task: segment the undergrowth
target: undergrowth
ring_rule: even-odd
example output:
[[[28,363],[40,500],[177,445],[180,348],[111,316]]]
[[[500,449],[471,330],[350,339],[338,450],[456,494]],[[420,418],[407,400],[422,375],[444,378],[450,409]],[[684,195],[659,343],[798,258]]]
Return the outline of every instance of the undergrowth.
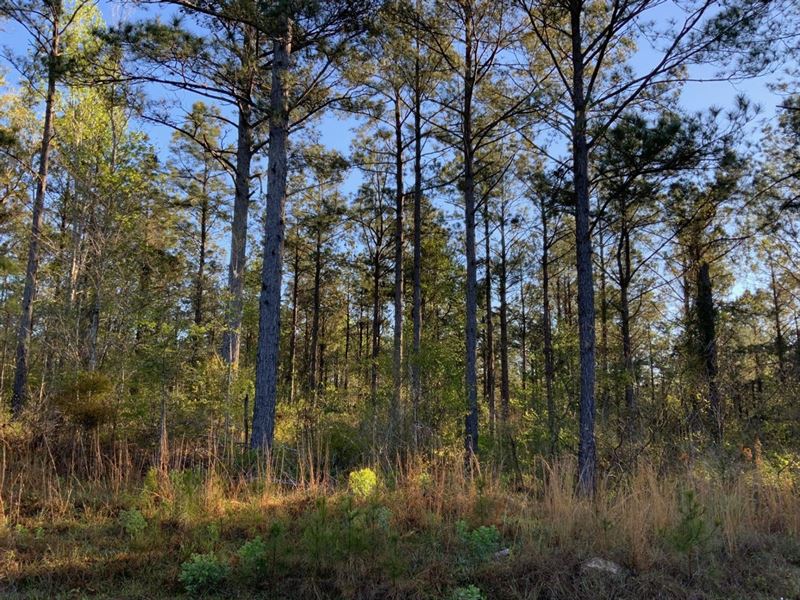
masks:
[[[0,594],[4,598],[162,598],[185,597],[497,599],[626,598],[800,598],[800,494],[793,469],[771,470],[768,465],[743,465],[735,475],[720,475],[702,463],[665,473],[644,460],[626,477],[603,479],[593,499],[575,495],[573,462],[538,460],[522,480],[511,481],[476,464],[467,469],[459,458],[400,458],[393,464],[374,464],[348,472],[333,472],[320,461],[300,466],[278,456],[269,461],[237,456],[235,463],[209,455],[203,461],[173,458],[171,467],[162,469],[135,464],[125,448],[68,465],[43,453],[13,453],[9,446],[0,479]],[[583,568],[595,556],[619,564],[622,576]]]

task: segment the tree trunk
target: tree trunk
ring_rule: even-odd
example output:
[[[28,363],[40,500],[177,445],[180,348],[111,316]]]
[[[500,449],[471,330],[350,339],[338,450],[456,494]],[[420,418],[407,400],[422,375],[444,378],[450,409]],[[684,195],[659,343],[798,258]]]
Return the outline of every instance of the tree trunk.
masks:
[[[527,376],[527,317],[525,303],[525,283],[524,278],[521,278],[520,285],[521,327],[520,337],[521,347],[521,383],[523,392],[526,392]]]
[[[554,360],[549,292],[550,279],[549,274],[549,243],[547,208],[543,197],[540,201],[540,213],[542,228],[542,253],[541,257],[542,287],[542,314],[545,390],[550,448],[549,447],[550,456],[554,457],[558,452],[559,422],[555,404],[554,387]]]
[[[94,297],[89,318],[89,327],[87,335],[87,369],[90,371],[96,371],[98,363],[98,342],[100,322],[101,300],[100,281],[95,282]]]
[[[400,426],[402,415],[401,397],[402,387],[403,331],[403,223],[404,203],[402,122],[400,111],[401,99],[397,89],[394,106],[395,136],[395,197],[394,274],[394,313],[393,352],[393,398],[390,422],[392,428],[396,431]]]
[[[465,332],[465,389],[467,397],[468,414],[465,420],[465,449],[468,457],[476,455],[478,450],[479,416],[477,397],[477,378],[476,363],[477,333],[477,265],[475,241],[475,195],[473,143],[472,134],[472,96],[474,88],[472,32],[472,13],[470,3],[466,3],[464,16],[465,34],[464,100],[463,113],[463,139],[464,183],[466,283]]]
[[[578,278],[578,315],[580,364],[578,482],[579,491],[585,495],[593,494],[596,481],[596,452],[594,432],[595,412],[595,317],[591,234],[590,221],[590,203],[588,169],[589,151],[587,136],[586,100],[584,90],[584,60],[582,44],[581,17],[584,3],[572,3],[571,16],[573,83],[572,95],[574,115],[572,136],[573,170],[576,205],[575,209],[576,229],[576,258]]]
[[[295,246],[293,265],[292,308],[289,347],[289,353],[286,377],[289,388],[289,402],[293,404],[295,397],[296,371],[295,365],[296,355],[298,307],[299,273],[299,242]]]
[[[370,395],[373,411],[375,411],[377,407],[378,367],[378,360],[380,348],[380,328],[381,324],[380,303],[380,272],[381,268],[380,261],[380,244],[383,242],[379,239],[376,243],[373,265],[372,314],[372,330],[371,353],[370,378]]]
[[[35,297],[40,256],[41,231],[44,213],[44,201],[46,191],[50,148],[53,135],[53,118],[60,53],[60,28],[61,6],[60,2],[54,2],[52,6],[53,14],[51,47],[49,49],[47,83],[43,131],[40,150],[39,163],[33,207],[31,233],[29,244],[26,271],[16,349],[16,366],[11,403],[13,416],[18,418],[28,398],[28,369],[33,313],[33,302]]]
[[[261,281],[259,334],[255,374],[256,378],[254,404],[253,429],[251,444],[254,449],[271,450],[274,435],[280,335],[280,310],[284,233],[284,212],[287,182],[288,100],[288,85],[287,80],[291,50],[291,24],[288,20],[284,23],[283,36],[274,41],[271,90],[270,94],[268,195],[263,248],[263,263]]]
[[[501,373],[501,420],[504,430],[507,426],[510,414],[510,381],[508,351],[509,342],[508,333],[507,270],[506,219],[505,205],[502,210],[500,222],[500,263],[499,284],[500,306],[500,351]]]
[[[716,442],[721,442],[723,429],[723,418],[721,400],[717,380],[717,357],[715,319],[715,310],[709,264],[704,261],[700,264],[697,274],[697,286],[696,313],[701,353],[709,400],[709,428],[712,439]]]
[[[414,136],[415,150],[414,165],[413,248],[413,288],[412,311],[413,330],[411,372],[412,401],[413,411],[413,439],[415,448],[418,444],[419,414],[422,392],[419,361],[421,348],[422,316],[421,264],[422,258],[422,171],[421,91],[419,49],[418,47],[415,63],[414,116]]]
[[[207,251],[208,224],[209,216],[209,203],[204,191],[204,195],[201,206],[200,223],[200,243],[198,251],[198,266],[196,276],[195,291],[194,322],[197,327],[202,326],[204,320],[203,309],[203,304],[205,284],[205,263]]]
[[[624,384],[625,418],[625,436],[629,442],[638,435],[638,412],[635,395],[634,384],[635,375],[633,362],[632,339],[631,333],[629,292],[632,276],[630,248],[630,233],[627,223],[627,207],[625,201],[621,198],[620,207],[620,230],[616,256],[619,281],[620,305],[620,329],[622,349]]]
[[[485,312],[484,369],[484,391],[489,413],[489,425],[490,435],[494,436],[496,421],[495,386],[495,366],[493,326],[491,254],[490,219],[488,208],[488,200],[485,200],[483,207],[485,267]]]
[[[320,306],[321,278],[322,262],[322,247],[321,232],[318,225],[316,233],[315,243],[313,293],[312,300],[312,313],[310,359],[308,374],[308,389],[313,398],[316,400],[318,388],[319,350]]]
[[[351,327],[350,304],[349,294],[346,301],[346,311],[345,315],[346,319],[345,328],[345,340],[344,361],[342,377],[343,381],[343,389],[348,391],[349,381],[349,363],[351,340]]]
[[[604,420],[608,418],[610,410],[610,401],[609,378],[608,313],[609,301],[608,303],[604,232],[601,220],[598,224],[600,237],[599,246],[600,280],[600,344],[599,348],[602,378],[600,384],[600,397],[599,402],[601,415]]]
[[[245,270],[249,203],[250,199],[250,178],[253,153],[253,133],[251,121],[251,109],[247,99],[239,102],[238,110],[236,167],[235,172],[235,191],[231,235],[230,257],[228,275],[229,310],[227,324],[227,329],[223,335],[222,348],[223,359],[235,369],[238,365],[241,341],[241,328],[243,311],[244,281]]]
[[[771,264],[770,268],[773,305],[773,313],[776,341],[775,345],[778,362],[778,373],[780,381],[785,384],[786,378],[785,352],[786,348],[784,339],[781,320],[780,301],[777,283],[773,266]]]

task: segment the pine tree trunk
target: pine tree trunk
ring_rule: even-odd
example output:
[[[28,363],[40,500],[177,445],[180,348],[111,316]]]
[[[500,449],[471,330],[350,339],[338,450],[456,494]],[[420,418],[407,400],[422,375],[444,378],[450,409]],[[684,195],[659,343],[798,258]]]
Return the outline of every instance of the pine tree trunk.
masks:
[[[492,282],[491,251],[490,218],[488,208],[488,201],[484,201],[483,211],[484,233],[485,277],[484,300],[485,306],[484,353],[484,393],[488,408],[489,416],[489,426],[490,436],[494,436],[496,423],[496,405],[495,400],[496,392],[494,344],[494,330],[492,302]]]
[[[627,223],[627,207],[625,201],[621,199],[620,206],[620,230],[616,256],[619,282],[620,306],[620,330],[622,350],[624,382],[625,419],[625,436],[629,442],[638,435],[638,413],[634,387],[635,371],[634,373],[630,313],[629,292],[632,276],[630,249],[630,233]]]
[[[207,250],[208,227],[209,213],[209,203],[204,191],[204,195],[201,206],[200,225],[200,242],[198,250],[198,266],[196,276],[195,291],[194,322],[197,327],[202,326],[204,319],[203,306],[205,283],[205,265]]]
[[[288,73],[291,50],[291,23],[287,20],[284,24],[283,36],[274,41],[270,105],[268,186],[261,284],[258,346],[255,373],[255,387],[252,447],[264,450],[271,450],[274,435],[280,336],[280,310],[284,233],[284,216],[287,182],[288,102]]]
[[[240,102],[238,110],[236,166],[235,171],[235,191],[231,235],[230,256],[228,274],[229,311],[228,315],[227,328],[223,335],[222,352],[223,359],[234,368],[238,367],[241,341],[241,331],[244,297],[244,279],[246,263],[246,255],[251,166],[253,155],[253,132],[251,122],[251,109],[249,103],[245,100]]]
[[[500,263],[499,284],[500,306],[500,351],[501,373],[501,419],[504,430],[507,426],[510,414],[510,380],[508,350],[509,342],[508,330],[507,269],[506,222],[505,206],[503,207],[500,223]]]
[[[773,313],[776,341],[775,345],[778,362],[778,374],[781,382],[785,384],[786,378],[786,372],[785,355],[786,347],[783,334],[781,319],[781,315],[779,293],[773,265],[770,268],[772,293],[773,307]]]
[[[401,102],[399,91],[396,91],[394,107],[395,142],[395,224],[394,247],[395,252],[394,261],[394,321],[393,344],[393,399],[390,413],[390,425],[395,432],[400,427],[402,416],[402,372],[403,350],[403,286],[404,282],[403,269],[403,222],[404,204],[402,120],[400,110]]]
[[[308,389],[312,396],[316,397],[318,386],[318,378],[320,311],[321,277],[322,263],[321,233],[317,228],[315,243],[313,291],[312,298],[311,342],[309,358],[310,360],[308,372]]]
[[[709,263],[704,261],[700,264],[697,274],[697,285],[696,316],[704,371],[707,387],[709,403],[708,419],[711,437],[716,442],[721,442],[723,430],[723,418],[721,402],[717,379],[717,353],[716,342],[715,309]]]
[[[344,360],[342,376],[343,383],[342,384],[344,391],[348,390],[349,384],[349,364],[351,341],[351,326],[350,303],[349,293],[346,302],[345,316],[346,320],[345,327],[345,339]]]
[[[422,318],[422,295],[421,282],[422,248],[422,168],[421,92],[419,50],[417,47],[417,55],[415,61],[414,132],[415,155],[414,161],[413,252],[413,288],[412,311],[413,330],[411,372],[412,401],[413,411],[413,439],[415,448],[418,444],[419,424],[419,414],[422,392],[419,361],[421,348]]]
[[[371,351],[370,380],[370,395],[373,411],[377,410],[378,380],[378,360],[380,348],[381,307],[380,304],[380,277],[381,273],[380,254],[380,248],[383,240],[379,240],[376,244],[373,260],[373,271],[372,276],[373,280],[372,299],[372,328]]]
[[[525,300],[525,283],[524,278],[521,278],[520,285],[521,327],[520,335],[521,351],[521,383],[523,392],[526,392],[527,380],[527,318]]]
[[[43,131],[39,156],[39,163],[33,207],[31,233],[29,243],[26,272],[16,350],[16,368],[12,391],[11,407],[14,417],[18,417],[28,399],[28,371],[33,312],[33,304],[36,292],[38,270],[40,258],[41,229],[43,223],[45,194],[46,194],[50,147],[53,136],[53,119],[60,51],[60,28],[61,4],[58,0],[52,4],[53,17],[51,45],[49,49],[47,83]]]
[[[600,280],[600,343],[599,352],[602,378],[600,382],[600,396],[599,400],[600,410],[603,419],[607,419],[610,411],[609,366],[609,356],[608,333],[609,325],[608,310],[609,304],[608,299],[604,232],[601,221],[599,225],[599,233],[600,237],[599,246]]]
[[[289,402],[293,404],[295,397],[296,371],[295,364],[296,358],[297,331],[298,307],[299,273],[299,243],[295,243],[293,269],[292,298],[292,306],[288,364],[286,376],[287,382],[289,386]]]
[[[465,449],[468,457],[476,455],[478,450],[479,418],[477,391],[476,353],[477,345],[477,264],[475,240],[475,218],[476,214],[472,128],[472,96],[474,88],[472,32],[472,13],[470,3],[466,3],[464,16],[465,30],[464,104],[463,109],[463,146],[465,234],[466,281],[465,334],[465,385],[468,413],[465,420]]]
[[[554,387],[554,360],[551,315],[549,292],[550,281],[549,272],[549,253],[550,243],[549,239],[547,211],[544,198],[540,202],[540,212],[542,228],[542,249],[541,262],[542,284],[542,315],[545,392],[549,438],[549,448],[550,456],[553,457],[558,453],[559,422],[555,404]]]
[[[576,205],[575,209],[576,229],[576,258],[578,278],[578,316],[580,361],[579,418],[578,484],[580,493],[587,495],[593,494],[596,482],[596,452],[594,432],[595,414],[595,318],[591,231],[590,224],[590,202],[588,169],[589,153],[587,134],[586,102],[583,79],[584,75],[583,37],[581,27],[582,3],[572,3],[571,15],[573,85],[572,94],[574,117],[572,136],[573,170]]]

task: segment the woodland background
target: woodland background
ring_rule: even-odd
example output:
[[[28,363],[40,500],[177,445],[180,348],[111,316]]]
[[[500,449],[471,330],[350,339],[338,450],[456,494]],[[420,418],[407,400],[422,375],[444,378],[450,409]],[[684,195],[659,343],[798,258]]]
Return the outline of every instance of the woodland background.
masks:
[[[65,586],[98,595],[225,592],[281,597],[299,588],[309,597],[724,597],[793,597],[800,592],[798,453],[800,358],[797,42],[796,2],[718,0],[315,1],[181,0],[113,5],[82,0],[0,0],[1,25],[14,45],[4,50],[5,83],[0,101],[0,397],[3,401],[0,521],[4,529],[0,591],[46,597]],[[157,577],[141,582],[142,569],[159,550]],[[585,565],[595,555],[615,559],[612,570]],[[122,547],[106,538],[123,532]]]

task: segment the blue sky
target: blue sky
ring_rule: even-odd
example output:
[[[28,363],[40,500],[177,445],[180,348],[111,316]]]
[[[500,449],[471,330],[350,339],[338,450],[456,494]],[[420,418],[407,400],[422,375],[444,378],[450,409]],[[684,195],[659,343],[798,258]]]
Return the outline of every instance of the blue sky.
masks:
[[[736,82],[702,82],[686,84],[681,95],[681,105],[690,110],[704,110],[712,106],[731,107],[737,94],[743,94],[762,106],[763,112],[758,121],[753,123],[753,133],[775,114],[775,108],[780,102],[780,97],[768,89],[769,82],[774,80],[774,75]],[[352,137],[351,131],[355,121],[329,112],[316,124],[323,144],[347,153]],[[162,6],[156,6],[145,9],[134,7],[131,3],[105,0],[100,0],[99,7],[107,23],[114,24],[126,19],[134,19],[145,14],[167,18],[173,13]],[[27,39],[24,31],[10,23],[4,23],[0,26],[2,33],[3,45],[16,53],[26,52]],[[156,146],[162,149],[167,147],[171,133],[167,128],[141,123],[141,128],[147,131]],[[0,66],[6,73],[7,79],[12,85],[16,78],[9,65],[0,58]],[[643,52],[633,63],[644,68],[647,64],[647,53]],[[153,96],[164,95],[163,90],[151,85],[147,92]],[[185,94],[180,99],[189,106],[192,101],[190,94]],[[713,72],[706,68],[702,74],[709,75]],[[696,69],[692,75],[700,75]]]
[[[693,111],[702,111],[714,106],[725,108],[732,107],[737,96],[743,94],[762,107],[762,114],[749,126],[751,139],[756,139],[765,123],[774,117],[776,108],[781,100],[780,96],[770,90],[768,85],[776,79],[774,75],[736,82],[728,81],[687,83],[683,89],[680,101],[684,108]],[[353,137],[352,130],[357,121],[335,113],[326,113],[315,126],[321,143],[347,154]],[[131,20],[146,14],[150,16],[158,15],[166,19],[172,14],[161,6],[153,6],[146,11],[129,3],[100,0],[99,6],[106,22],[112,26],[122,20]],[[26,52],[29,40],[22,29],[9,23],[1,23],[2,45],[19,54]],[[166,161],[171,133],[168,128],[141,122],[136,125],[146,131]],[[635,70],[643,70],[647,68],[651,54],[645,49],[631,62]],[[8,82],[13,86],[16,78],[9,65],[0,58],[0,68],[6,72]],[[353,172],[346,182],[344,192],[353,192],[360,178]],[[147,90],[148,94],[156,97],[174,93],[152,85]],[[187,109],[195,99],[189,93],[183,93],[177,97]],[[702,72],[697,69],[689,74],[694,77],[713,75],[712,68],[704,68]]]

